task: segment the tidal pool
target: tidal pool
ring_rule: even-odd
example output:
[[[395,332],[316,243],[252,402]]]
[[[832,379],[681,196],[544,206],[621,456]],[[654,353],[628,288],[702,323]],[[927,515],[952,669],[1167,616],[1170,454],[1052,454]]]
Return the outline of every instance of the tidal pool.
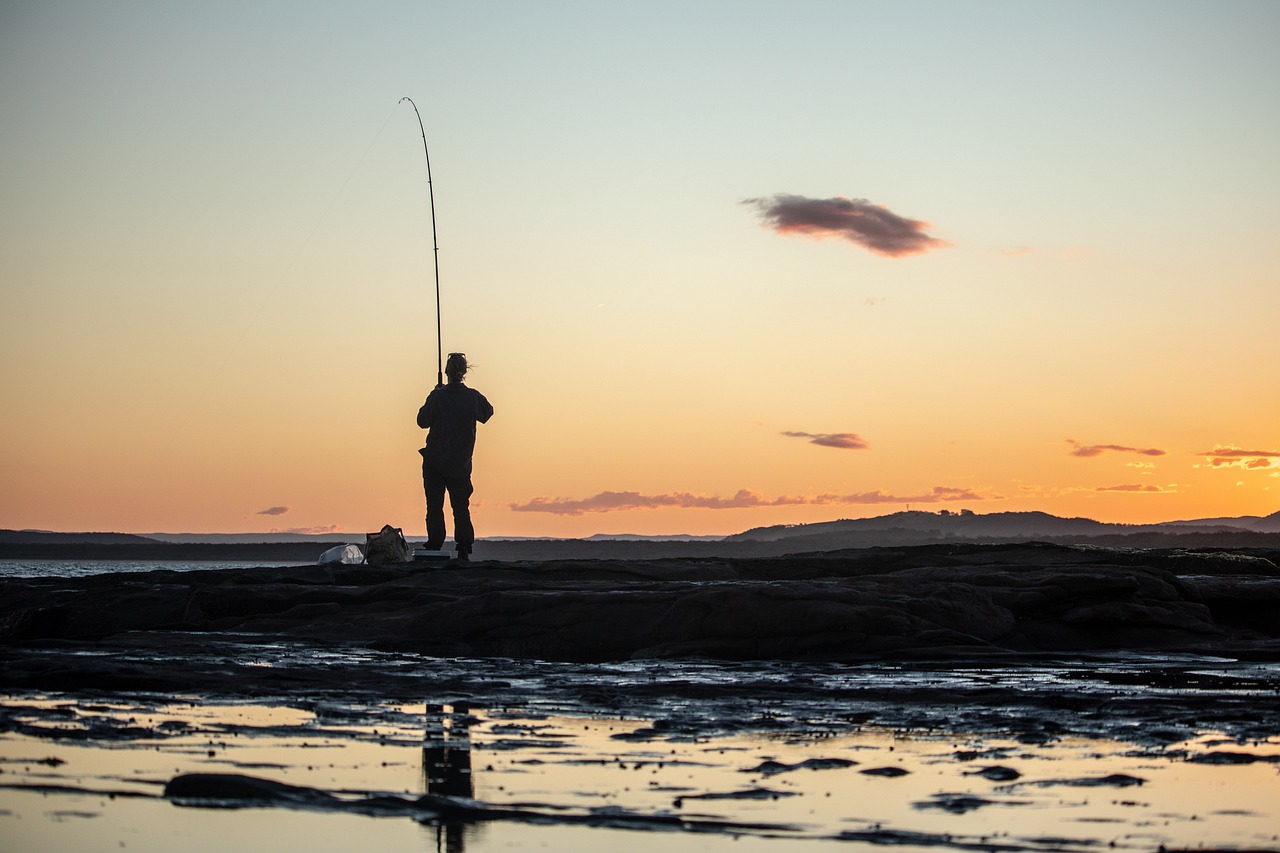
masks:
[[[483,853],[507,849],[708,851],[857,849],[885,845],[914,849],[1069,851],[1189,849],[1280,850],[1280,737],[1243,739],[1203,728],[1157,744],[1070,735],[1042,737],[853,722],[816,729],[771,725],[768,713],[730,727],[671,725],[662,714],[617,716],[548,710],[535,704],[413,704],[325,701],[238,702],[34,694],[0,696],[5,725],[0,738],[0,846],[9,851],[70,850],[432,850]]]

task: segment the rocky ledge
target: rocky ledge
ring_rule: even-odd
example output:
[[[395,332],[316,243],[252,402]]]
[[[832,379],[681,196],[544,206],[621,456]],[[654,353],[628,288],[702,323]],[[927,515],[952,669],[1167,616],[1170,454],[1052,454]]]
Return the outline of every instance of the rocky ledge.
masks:
[[[708,558],[475,563],[434,568],[405,564],[386,566],[332,566],[126,573],[81,577],[0,580],[0,648],[17,649],[140,643],[181,632],[188,640],[203,635],[223,641],[298,640],[445,656],[587,661],[687,657],[752,660],[848,661],[921,656],[1176,650],[1280,661],[1280,552],[1105,549],[1041,544],[999,545],[970,544],[869,549],[757,559]]]

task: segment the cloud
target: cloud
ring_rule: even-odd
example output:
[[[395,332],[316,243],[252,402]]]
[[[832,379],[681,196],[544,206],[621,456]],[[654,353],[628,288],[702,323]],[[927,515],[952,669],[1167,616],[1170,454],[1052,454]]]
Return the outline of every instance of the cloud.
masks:
[[[536,497],[524,503],[511,503],[508,508],[517,512],[542,512],[559,515],[579,516],[585,514],[663,508],[707,509],[732,509],[816,505],[907,504],[999,499],[999,496],[986,496],[972,489],[936,486],[928,493],[909,496],[888,494],[882,491],[840,495],[830,493],[808,496],[784,496],[769,498],[743,488],[730,498],[699,495],[683,492],[654,495],[646,495],[631,491],[620,492],[608,491],[583,499]]]
[[[870,446],[866,441],[856,434],[848,433],[826,434],[814,434],[797,431],[784,431],[782,435],[790,437],[809,439],[811,444],[842,449],[865,449]]]
[[[321,525],[322,526],[288,528],[286,529],[272,529],[267,532],[274,533],[303,534],[309,535],[326,534],[340,532],[338,525]]]
[[[286,506],[274,506],[259,511],[255,514],[261,515],[274,516],[282,515],[289,512],[290,508]]]
[[[608,512],[673,507],[715,509],[789,505],[800,500],[783,497],[768,501],[757,493],[742,489],[730,498],[703,496],[682,492],[658,495],[646,495],[631,491],[605,491],[588,498],[578,499],[536,497],[523,504],[510,503],[510,510],[522,512],[544,512],[561,515],[581,515],[588,512]]]
[[[1151,448],[1145,449],[1113,444],[1101,445],[1083,445],[1076,441],[1068,439],[1068,443],[1075,447],[1069,455],[1088,458],[1095,457],[1107,452],[1133,453],[1148,456],[1161,456],[1166,455],[1166,451],[1159,449]]]
[[[1101,492],[1155,493],[1164,494],[1177,493],[1176,486],[1165,487],[1147,484],[1125,484],[1113,486],[1095,488],[1094,491]]]
[[[743,203],[754,207],[766,224],[781,234],[801,234],[815,238],[838,237],[861,246],[876,254],[892,257],[912,255],[950,246],[947,242],[929,236],[923,230],[929,223],[900,216],[879,205],[873,204],[863,199],[850,199],[842,196],[828,199],[812,199],[796,195],[778,194],[768,198],[745,199]]]
[[[1213,468],[1221,468],[1234,467],[1250,470],[1265,470],[1273,468],[1280,468],[1280,451],[1258,450],[1249,450],[1228,446],[1229,447],[1217,446],[1213,451],[1201,453]]]

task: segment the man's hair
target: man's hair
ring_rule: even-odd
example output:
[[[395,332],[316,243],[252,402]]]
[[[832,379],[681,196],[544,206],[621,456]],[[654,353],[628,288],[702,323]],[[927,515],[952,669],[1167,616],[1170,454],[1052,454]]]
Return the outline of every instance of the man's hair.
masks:
[[[445,374],[453,380],[460,381],[464,378],[469,369],[465,354],[456,352],[449,354],[445,367]]]

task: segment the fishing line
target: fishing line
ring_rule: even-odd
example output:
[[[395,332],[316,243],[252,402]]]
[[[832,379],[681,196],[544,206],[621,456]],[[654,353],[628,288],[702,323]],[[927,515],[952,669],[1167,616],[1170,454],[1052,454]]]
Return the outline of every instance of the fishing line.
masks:
[[[433,256],[435,272],[435,292],[437,323],[437,346],[438,364],[437,385],[443,385],[443,371],[440,296],[439,265],[438,258],[439,253],[433,190],[429,153],[424,129],[420,113],[413,99],[407,96],[400,99],[398,103],[409,102],[413,108],[419,124],[426,158],[427,176],[432,222],[433,248]]]

